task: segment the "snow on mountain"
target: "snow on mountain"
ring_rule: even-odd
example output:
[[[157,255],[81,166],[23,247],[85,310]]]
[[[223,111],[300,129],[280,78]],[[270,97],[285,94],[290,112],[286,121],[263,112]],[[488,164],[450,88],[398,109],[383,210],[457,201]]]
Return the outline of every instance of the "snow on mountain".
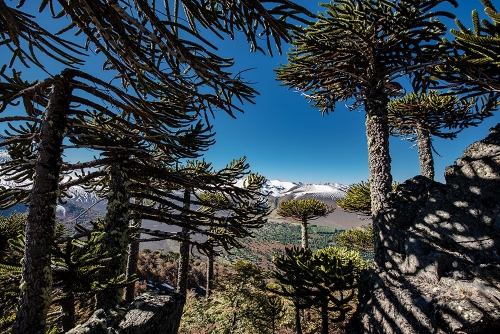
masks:
[[[9,154],[8,154],[7,150],[0,150],[0,163],[3,163],[11,159]]]
[[[283,193],[279,197],[286,196],[293,199],[299,199],[303,197],[311,197],[321,199],[325,199],[336,200],[345,197],[346,192],[349,186],[340,184],[332,184],[328,183],[326,184],[301,184]]]
[[[68,196],[63,199],[64,201],[68,201],[74,204],[93,204],[100,200],[100,199],[96,194],[85,191],[82,187],[78,186],[71,186],[67,192]],[[7,188],[22,188],[31,187],[30,181],[26,181],[21,183],[17,183],[13,181],[7,180],[4,178],[0,178],[0,186]],[[10,156],[6,150],[0,150],[0,164],[5,162],[11,160]],[[62,212],[63,210],[63,206],[58,206],[58,210]]]
[[[306,184],[299,182],[298,183],[278,180],[268,180],[262,188],[262,194],[269,195],[275,198],[286,197],[293,199],[298,199],[304,197],[311,197],[321,199],[327,199],[336,200],[344,197],[349,186],[337,183],[315,184]],[[244,179],[237,181],[237,186],[243,186]]]

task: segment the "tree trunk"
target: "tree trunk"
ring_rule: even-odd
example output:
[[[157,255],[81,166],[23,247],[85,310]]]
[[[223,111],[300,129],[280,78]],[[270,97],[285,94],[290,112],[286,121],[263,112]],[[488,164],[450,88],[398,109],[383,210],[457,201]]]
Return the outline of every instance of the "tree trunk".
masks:
[[[322,327],[322,334],[327,334],[329,333],[328,328],[329,323],[328,316],[328,299],[324,299],[326,300],[322,301],[321,309]]]
[[[180,245],[179,254],[178,277],[177,282],[178,290],[181,295],[186,296],[188,275],[189,267],[189,255],[190,245],[189,240],[190,238],[188,234],[189,230],[188,228],[182,228],[183,240]],[[185,189],[184,193],[183,202],[183,207],[186,211],[190,209],[190,193],[189,189]]]
[[[295,325],[297,334],[302,334],[301,323],[300,314],[300,310],[296,303],[294,303],[295,311]],[[297,298],[296,296],[295,298]]]
[[[127,187],[128,177],[126,170],[123,165],[127,158],[119,157],[113,161],[109,167],[109,187],[107,211],[105,218],[104,236],[102,242],[102,252],[108,252],[112,259],[106,263],[99,273],[99,281],[103,284],[107,284],[109,280],[125,273],[127,259],[129,214],[128,209],[130,197]],[[123,288],[115,288],[113,289],[105,289],[97,294],[96,307],[108,310],[116,306],[122,301],[123,295]]]
[[[25,233],[26,243],[23,261],[22,278],[20,286],[19,305],[15,324],[13,329],[14,333],[45,333],[46,325],[46,316],[51,303],[52,281],[50,249],[54,236],[57,200],[59,191],[59,179],[62,162],[62,144],[67,125],[72,88],[64,72],[55,79],[47,107],[43,116],[40,130],[38,152],[32,189]]]
[[[212,288],[213,290],[214,274],[214,254],[213,249],[212,247],[207,255],[207,272],[206,293],[206,297],[209,298],[211,293]]]
[[[432,180],[434,180],[435,173],[434,168],[434,162],[432,152],[432,141],[429,129],[428,129],[422,124],[418,124],[416,129],[417,135],[417,140],[421,174],[426,177]]]
[[[378,265],[382,266],[384,262],[384,252],[380,235],[381,226],[385,223],[383,217],[379,213],[383,206],[388,194],[392,189],[391,160],[389,152],[389,130],[387,114],[387,104],[389,100],[387,96],[381,91],[374,91],[365,99],[366,119],[366,133],[368,145],[368,156],[370,175],[371,206],[374,234],[374,246],[375,260]]]
[[[76,323],[75,316],[75,301],[74,294],[71,287],[69,287],[62,290],[67,293],[64,298],[60,303],[63,312],[62,321],[62,328],[64,334],[71,329],[75,327]]]
[[[127,279],[136,274],[137,272],[137,266],[139,255],[139,243],[134,241],[141,236],[139,233],[134,233],[131,237],[132,241],[128,247],[128,257],[126,271],[126,275]],[[135,297],[135,282],[134,282],[127,285],[125,289],[125,296],[124,298],[126,302],[132,302]],[[134,219],[132,223],[132,227],[136,228],[140,228],[142,225],[142,219]],[[144,202],[136,198],[135,200],[135,204],[141,204]]]
[[[303,249],[307,249],[308,247],[308,224],[306,219],[304,219],[302,220],[301,229],[301,233],[302,247]]]

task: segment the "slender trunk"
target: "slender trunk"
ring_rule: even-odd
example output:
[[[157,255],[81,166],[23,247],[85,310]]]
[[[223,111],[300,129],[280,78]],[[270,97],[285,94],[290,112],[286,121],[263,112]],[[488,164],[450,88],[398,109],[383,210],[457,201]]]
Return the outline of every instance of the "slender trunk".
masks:
[[[322,301],[321,309],[322,327],[322,334],[327,334],[329,333],[328,328],[329,323],[328,318],[328,299],[326,299]]]
[[[47,107],[42,120],[39,138],[38,157],[35,163],[35,171],[25,233],[26,243],[23,261],[22,278],[20,286],[19,305],[15,324],[13,329],[14,333],[45,333],[46,325],[46,316],[51,303],[52,281],[50,249],[54,236],[56,211],[60,170],[62,163],[62,143],[67,125],[72,88],[64,72],[54,82]]]
[[[302,238],[301,236],[302,243],[302,247],[303,249],[307,249],[308,247],[308,226],[307,219],[303,219],[302,222],[301,226],[301,230]]]
[[[432,152],[432,141],[429,129],[428,129],[422,124],[418,124],[416,130],[417,134],[417,138],[419,158],[420,164],[421,174],[426,177],[433,180],[435,175],[434,166],[434,162]]]
[[[109,167],[109,187],[107,211],[105,218],[104,237],[102,241],[102,252],[108,252],[113,259],[107,262],[103,268],[99,271],[99,281],[104,284],[108,284],[109,280],[125,273],[127,259],[128,237],[128,209],[130,197],[127,187],[128,177],[126,169],[123,165],[126,158],[122,157],[118,157],[113,161]],[[113,308],[121,302],[123,297],[123,288],[113,288],[103,290],[97,294],[96,307],[107,310]]]
[[[179,255],[178,274],[177,283],[179,293],[185,296],[187,289],[187,285],[189,266],[189,262],[190,238],[188,233],[190,229],[182,228],[183,240],[180,244]],[[184,193],[183,204],[183,208],[186,210],[185,215],[187,212],[190,208],[190,193],[189,189],[185,189]]]
[[[213,290],[214,274],[214,254],[213,249],[212,247],[207,255],[207,272],[206,293],[206,297],[209,298],[211,293],[212,288]]]
[[[63,288],[63,292],[65,292],[65,297],[60,303],[63,312],[62,323],[62,329],[64,333],[65,333],[76,326],[75,313],[75,299],[74,294],[71,287]]]
[[[137,272],[137,266],[139,255],[139,243],[134,241],[141,236],[138,232],[131,235],[132,242],[128,245],[128,257],[126,271],[126,275],[127,279],[136,274]],[[134,282],[127,285],[125,289],[125,296],[124,298],[126,302],[132,302],[135,297],[135,282]],[[131,226],[135,228],[140,228],[142,225],[142,219],[134,219]],[[144,202],[136,197],[135,204],[141,204]]]
[[[380,232],[382,227],[385,223],[381,211],[392,186],[391,164],[391,160],[389,152],[389,130],[387,114],[387,108],[388,98],[383,92],[375,91],[365,100],[366,118],[366,133],[368,145],[368,155],[370,175],[371,209],[372,213],[374,236],[374,247],[375,261],[379,266],[383,266],[385,262],[385,257]]]
[[[300,314],[300,310],[297,304],[298,303],[294,303],[295,309],[295,325],[297,333],[298,334],[302,334],[301,323]],[[294,298],[297,299],[297,297]]]

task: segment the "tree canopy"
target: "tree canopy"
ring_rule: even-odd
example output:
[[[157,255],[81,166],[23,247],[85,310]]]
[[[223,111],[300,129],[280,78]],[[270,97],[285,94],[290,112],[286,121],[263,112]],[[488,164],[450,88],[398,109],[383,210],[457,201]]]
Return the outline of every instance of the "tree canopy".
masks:
[[[334,211],[334,208],[319,200],[312,198],[310,199],[306,199],[296,200],[296,199],[284,201],[280,203],[277,212],[281,217],[289,217],[298,220],[302,223],[302,248],[308,248],[308,233],[307,228],[308,221],[325,216]]]

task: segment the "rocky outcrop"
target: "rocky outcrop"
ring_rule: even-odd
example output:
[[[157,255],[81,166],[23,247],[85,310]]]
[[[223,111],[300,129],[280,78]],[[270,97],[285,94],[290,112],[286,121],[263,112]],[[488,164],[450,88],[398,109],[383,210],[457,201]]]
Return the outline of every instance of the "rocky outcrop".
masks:
[[[146,293],[137,297],[128,307],[124,308],[119,307],[107,312],[101,309],[97,310],[86,322],[69,331],[68,334],[113,334],[117,333],[124,334],[177,334],[184,303],[184,298],[179,295],[164,295],[153,293]]]
[[[464,155],[445,171],[446,184],[442,184],[420,176],[409,180],[402,184],[391,194],[383,212],[385,223],[379,230],[384,252],[379,268],[367,274],[368,282],[360,293],[360,305],[356,314],[351,321],[348,333],[500,333],[500,124],[493,128],[487,138],[471,145],[464,151]]]

